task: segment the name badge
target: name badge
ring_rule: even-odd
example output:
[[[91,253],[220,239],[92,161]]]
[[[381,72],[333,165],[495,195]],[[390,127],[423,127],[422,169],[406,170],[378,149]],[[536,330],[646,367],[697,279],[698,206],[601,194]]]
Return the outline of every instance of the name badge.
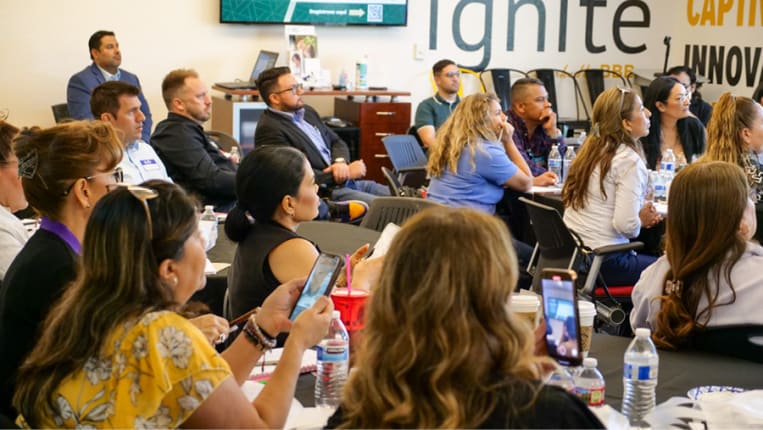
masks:
[[[145,159],[139,161],[143,168],[147,171],[159,170],[160,168],[156,160],[152,159]]]

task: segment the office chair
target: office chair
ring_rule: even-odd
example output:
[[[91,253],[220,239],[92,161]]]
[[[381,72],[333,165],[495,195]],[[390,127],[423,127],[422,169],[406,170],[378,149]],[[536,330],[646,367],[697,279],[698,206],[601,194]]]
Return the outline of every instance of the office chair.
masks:
[[[426,172],[427,158],[418,142],[414,136],[409,134],[405,135],[391,135],[385,136],[382,140],[394,170],[393,172],[401,185],[418,188],[427,184],[427,176]]]
[[[68,107],[67,103],[56,104],[51,106],[52,111],[54,116],[55,123],[61,123],[67,120],[71,120],[70,113],[69,115]]]
[[[238,141],[230,135],[224,132],[215,130],[209,130],[204,132],[225,152],[230,152],[233,147],[238,147],[239,153],[243,157],[244,154],[241,151],[241,147]]]
[[[359,226],[381,232],[388,223],[394,223],[401,226],[405,220],[422,210],[432,207],[442,207],[444,206],[430,200],[399,197],[376,197],[371,204],[367,213]]]
[[[324,252],[344,257],[345,254],[352,254],[360,247],[367,243],[374,244],[378,239],[380,235],[379,231],[361,227],[356,225],[344,223],[320,221],[309,221],[300,223],[296,230],[297,234],[315,243],[322,252]]]
[[[520,70],[511,68],[496,68],[494,69],[486,69],[480,73],[480,79],[483,85],[487,89],[491,89],[499,98],[502,111],[506,112],[510,109],[511,105],[510,97],[512,81],[512,73],[521,77],[527,77],[526,73]]]
[[[544,268],[558,268],[577,271],[579,275],[577,282],[578,291],[580,296],[591,299],[596,305],[600,327],[604,327],[615,334],[629,334],[629,324],[621,325],[627,321],[629,311],[632,307],[630,296],[633,286],[607,286],[599,271],[605,258],[613,253],[641,249],[644,243],[638,242],[604,246],[594,249],[587,247],[576,233],[567,227],[558,211],[552,207],[520,196],[519,200],[525,204],[537,242],[527,269],[529,273],[539,274]],[[541,276],[534,276],[532,288],[537,294],[541,292]]]
[[[583,102],[582,92],[578,83],[573,74],[561,69],[545,68],[539,68],[527,72],[527,76],[536,78],[542,81],[548,93],[548,99],[557,115],[557,124],[561,130],[566,125],[570,130],[581,129],[589,132],[591,123],[590,114],[586,106]],[[574,116],[569,116],[573,110],[574,110]],[[562,97],[562,90],[567,96]],[[573,96],[569,96],[570,90]],[[581,104],[583,109],[581,114]]]

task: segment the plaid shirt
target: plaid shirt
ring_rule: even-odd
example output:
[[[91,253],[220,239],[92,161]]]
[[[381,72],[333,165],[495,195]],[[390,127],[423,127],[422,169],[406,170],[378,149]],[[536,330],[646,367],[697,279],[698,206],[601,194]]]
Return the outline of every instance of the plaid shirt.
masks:
[[[513,141],[527,163],[533,176],[538,176],[546,172],[549,153],[553,144],[557,143],[555,139],[553,139],[546,135],[545,130],[540,126],[536,127],[532,136],[528,135],[528,130],[524,120],[511,110],[508,111],[508,120],[514,127]],[[558,142],[560,153],[564,153],[565,146],[563,142]]]

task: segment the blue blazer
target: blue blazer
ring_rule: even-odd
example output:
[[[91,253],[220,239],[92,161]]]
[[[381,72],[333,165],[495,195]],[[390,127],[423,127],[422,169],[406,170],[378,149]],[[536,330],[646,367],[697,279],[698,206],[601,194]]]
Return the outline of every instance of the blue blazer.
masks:
[[[90,97],[93,89],[105,81],[103,74],[94,62],[92,63],[81,71],[73,75],[68,82],[67,93],[67,100],[68,110],[71,118],[76,119],[94,119],[90,107]],[[150,138],[152,127],[152,118],[149,106],[143,94],[139,80],[137,76],[121,68],[120,80],[131,84],[141,88],[141,92],[138,97],[141,103],[141,110],[145,116],[143,127],[142,137],[145,142],[150,142]]]

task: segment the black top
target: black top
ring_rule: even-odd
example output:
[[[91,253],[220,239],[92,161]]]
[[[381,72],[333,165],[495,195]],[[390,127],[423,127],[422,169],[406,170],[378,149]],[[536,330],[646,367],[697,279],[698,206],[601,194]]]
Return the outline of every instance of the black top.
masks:
[[[591,411],[581,400],[557,387],[544,385],[531,409],[521,412],[519,416],[512,416],[511,408],[517,408],[529,400],[532,394],[528,388],[510,392],[508,390],[499,394],[500,398],[497,406],[484,422],[477,428],[538,428],[545,429],[578,428],[576,429],[591,428],[601,429],[605,427]],[[341,424],[343,414],[341,406],[329,419],[325,428],[335,428]]]
[[[704,125],[696,118],[691,116],[678,120],[677,129],[687,163],[691,162],[694,155],[700,155],[705,152],[706,140],[706,134]],[[650,127],[650,134],[641,139],[647,162],[647,168],[656,171],[657,161],[660,157],[660,134],[661,132],[659,123],[653,120]]]
[[[700,121],[706,127],[712,114],[712,106],[701,98],[693,97],[690,103],[690,110]]]
[[[264,222],[257,221],[252,226],[245,239],[238,244],[234,258],[228,274],[228,283],[230,306],[232,313],[231,318],[237,317],[258,306],[271,294],[280,283],[273,274],[268,262],[268,257],[272,250],[288,240],[301,237],[294,232],[272,221]]]
[[[46,230],[39,229],[27,242],[10,266],[0,289],[0,413],[15,418],[17,414],[12,410],[11,403],[17,370],[25,357],[35,345],[40,336],[40,328],[51,306],[59,297],[67,284],[75,278],[79,256],[58,236]]]
[[[334,183],[332,172],[323,172],[329,165],[323,158],[313,142],[289,117],[266,109],[262,114],[258,122],[255,132],[255,141],[257,146],[266,145],[284,145],[293,147],[304,153],[314,171],[316,183],[331,188],[339,186]],[[305,106],[304,120],[319,131],[331,154],[331,161],[337,158],[343,158],[349,162],[350,156],[347,144],[334,132],[322,122],[317,112],[309,106]]]
[[[214,205],[216,211],[228,211],[236,201],[235,188],[236,165],[221,153],[220,149],[206,134],[201,125],[187,117],[170,112],[165,120],[158,123],[151,139],[151,144],[163,162],[170,177],[187,191],[198,196],[204,205]]]

